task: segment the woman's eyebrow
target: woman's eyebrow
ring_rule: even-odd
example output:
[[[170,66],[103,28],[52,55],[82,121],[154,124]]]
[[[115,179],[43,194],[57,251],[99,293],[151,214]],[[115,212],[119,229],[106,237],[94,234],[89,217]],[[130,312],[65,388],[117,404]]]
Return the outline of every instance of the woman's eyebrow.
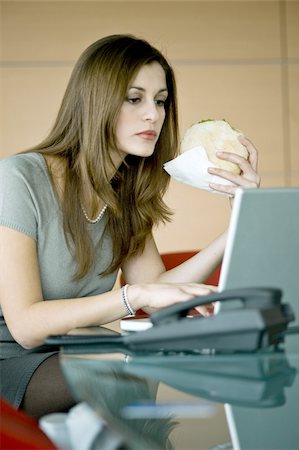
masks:
[[[147,90],[141,87],[135,86],[130,86],[129,89],[134,89],[144,92]],[[157,92],[158,94],[163,92],[168,93],[168,89],[167,88],[163,88],[161,89]]]

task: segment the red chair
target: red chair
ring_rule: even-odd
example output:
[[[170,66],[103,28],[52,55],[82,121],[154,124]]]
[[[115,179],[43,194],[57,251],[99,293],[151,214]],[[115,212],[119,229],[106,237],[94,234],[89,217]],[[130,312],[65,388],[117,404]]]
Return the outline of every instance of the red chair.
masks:
[[[0,448],[4,450],[55,450],[57,449],[48,438],[40,429],[37,421],[21,411],[16,409],[3,399],[0,399],[0,410],[1,414],[0,427]]]
[[[199,251],[181,251],[183,252],[178,252],[161,254],[161,257],[167,270],[171,269],[179,265],[194,256]],[[204,282],[204,284],[212,285],[214,286],[218,286],[221,268],[221,264]]]
[[[199,251],[192,250],[194,251],[184,251],[169,253],[165,253],[161,254],[161,257],[165,266],[166,270],[169,270],[179,265],[194,256]],[[218,286],[221,268],[220,264],[217,269],[203,282],[206,284],[214,286]],[[138,316],[147,316],[142,310],[138,310],[136,314]],[[125,285],[125,281],[122,275],[120,277],[120,282],[121,286]]]

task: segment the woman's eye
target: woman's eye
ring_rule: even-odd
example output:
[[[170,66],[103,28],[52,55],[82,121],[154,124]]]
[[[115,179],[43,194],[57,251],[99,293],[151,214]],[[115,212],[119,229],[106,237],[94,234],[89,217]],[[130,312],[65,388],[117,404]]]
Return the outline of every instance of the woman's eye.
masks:
[[[140,99],[139,97],[127,97],[127,101],[132,104],[136,104],[137,103],[141,100]]]
[[[165,106],[166,100],[164,99],[157,99],[156,102],[157,105],[163,107]]]

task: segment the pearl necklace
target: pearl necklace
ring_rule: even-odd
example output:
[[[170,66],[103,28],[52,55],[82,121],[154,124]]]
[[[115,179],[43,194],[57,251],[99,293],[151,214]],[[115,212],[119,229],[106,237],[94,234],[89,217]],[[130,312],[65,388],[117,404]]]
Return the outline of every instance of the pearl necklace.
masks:
[[[107,208],[107,205],[104,205],[104,206],[95,219],[91,219],[88,215],[84,207],[81,204],[81,208],[85,217],[85,218],[89,223],[94,224],[98,223],[102,218]]]

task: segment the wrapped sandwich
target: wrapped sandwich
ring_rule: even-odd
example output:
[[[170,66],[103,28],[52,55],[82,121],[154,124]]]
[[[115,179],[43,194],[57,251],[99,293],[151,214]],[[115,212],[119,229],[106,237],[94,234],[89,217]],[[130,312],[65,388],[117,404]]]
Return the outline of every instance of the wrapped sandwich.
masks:
[[[164,169],[175,179],[184,183],[206,190],[211,190],[208,183],[231,184],[231,182],[217,176],[209,174],[207,170],[210,167],[217,167],[231,172],[238,175],[241,171],[237,165],[230,162],[219,159],[215,154],[219,151],[234,153],[247,159],[248,155],[246,147],[241,144],[238,138],[243,133],[233,128],[226,120],[209,120],[202,121],[191,126],[187,129],[181,142],[180,153],[178,157],[164,165]]]
[[[188,128],[181,142],[180,153],[183,153],[196,147],[202,146],[206,152],[208,158],[215,166],[233,172],[231,173],[239,174],[240,170],[238,166],[228,161],[222,160],[216,157],[216,152],[221,151],[233,153],[237,154],[247,159],[248,154],[246,149],[240,142],[237,137],[243,134],[231,127],[229,123],[224,120],[204,120]]]

